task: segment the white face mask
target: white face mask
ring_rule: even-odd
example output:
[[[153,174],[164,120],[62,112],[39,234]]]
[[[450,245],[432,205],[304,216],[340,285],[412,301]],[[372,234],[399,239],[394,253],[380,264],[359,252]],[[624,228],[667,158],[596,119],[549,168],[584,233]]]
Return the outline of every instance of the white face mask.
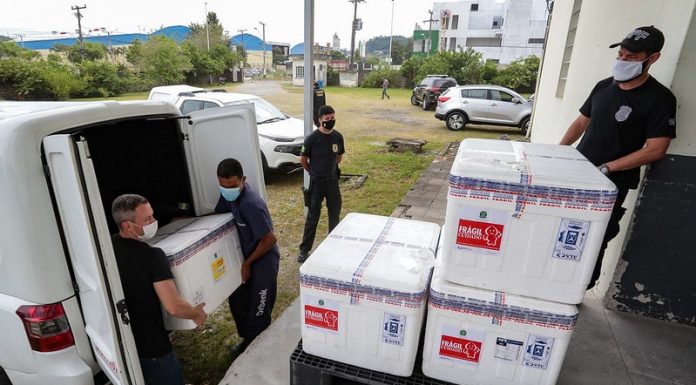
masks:
[[[643,63],[648,60],[647,58],[642,61],[625,61],[617,59],[615,62],[613,70],[613,76],[614,80],[621,82],[629,81],[639,76],[643,71]]]
[[[147,225],[143,226],[143,230],[144,234],[139,236],[138,237],[139,240],[148,240],[152,238],[156,234],[158,227],[158,223],[159,222],[155,221]]]

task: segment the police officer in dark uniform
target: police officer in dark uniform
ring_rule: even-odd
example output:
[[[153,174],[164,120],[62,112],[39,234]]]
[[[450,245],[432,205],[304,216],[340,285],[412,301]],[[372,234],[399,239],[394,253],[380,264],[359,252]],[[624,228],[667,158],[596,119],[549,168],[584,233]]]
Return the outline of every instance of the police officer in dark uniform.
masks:
[[[663,157],[676,133],[676,99],[670,90],[648,74],[648,70],[660,57],[660,52],[664,44],[664,36],[661,31],[653,26],[645,26],[634,29],[620,42],[610,45],[611,48],[619,47],[612,76],[597,83],[580,110],[580,114],[567,130],[559,144],[568,146],[582,137],[577,149],[602,172],[610,178],[618,188],[618,193],[588,289],[593,287],[601,272],[602,261],[608,242],[620,233],[619,223],[626,210],[622,205],[629,189],[637,189],[640,177],[640,167]]]
[[[319,128],[306,137],[302,149],[300,161],[303,167],[310,175],[309,187],[305,192],[305,200],[308,210],[304,228],[303,240],[299,247],[298,262],[302,263],[307,259],[314,243],[316,231],[320,216],[322,202],[325,197],[328,213],[329,233],[338,224],[342,201],[338,181],[340,171],[338,167],[345,152],[344,140],[342,135],[337,131],[333,129],[335,124],[335,111],[330,105],[324,105],[319,108],[318,113]]]
[[[275,302],[277,289],[277,278],[280,256],[270,214],[266,204],[259,194],[252,189],[245,181],[242,166],[236,159],[229,158],[221,161],[218,166],[217,173],[221,195],[215,209],[216,213],[233,213],[244,259],[241,270],[242,284],[228,299],[231,312],[239,335],[243,340],[232,348],[233,355],[241,353],[249,344],[256,337],[271,324],[271,313]]]

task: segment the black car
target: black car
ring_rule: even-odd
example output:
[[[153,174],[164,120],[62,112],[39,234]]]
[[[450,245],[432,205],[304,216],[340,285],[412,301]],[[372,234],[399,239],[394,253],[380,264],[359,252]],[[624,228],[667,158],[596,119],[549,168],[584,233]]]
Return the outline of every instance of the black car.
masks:
[[[414,105],[421,105],[424,110],[428,110],[430,107],[435,105],[440,94],[450,87],[458,85],[456,79],[449,77],[446,75],[427,75],[413,90],[411,98],[411,103]]]

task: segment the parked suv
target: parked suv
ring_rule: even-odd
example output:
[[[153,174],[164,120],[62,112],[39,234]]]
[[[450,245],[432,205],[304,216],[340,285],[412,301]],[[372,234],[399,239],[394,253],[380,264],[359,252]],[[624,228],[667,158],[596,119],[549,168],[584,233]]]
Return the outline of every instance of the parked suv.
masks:
[[[289,172],[301,169],[299,158],[304,139],[304,124],[302,120],[290,117],[265,100],[255,95],[236,93],[230,93],[223,90],[210,90],[186,85],[159,86],[152,89],[149,96],[149,100],[165,100],[173,103],[185,115],[195,111],[216,107],[235,105],[251,102],[255,105],[257,127],[262,156],[263,167],[266,174],[271,170]]]
[[[435,105],[440,94],[450,87],[457,86],[457,80],[446,75],[427,75],[413,90],[411,98],[411,103],[414,105],[421,105],[424,110],[428,110],[431,106]]]
[[[451,130],[459,130],[464,129],[467,123],[478,123],[494,125],[517,126],[522,130],[522,134],[526,135],[531,117],[532,103],[514,91],[504,87],[492,85],[469,85],[465,86],[458,86],[450,88],[438,98],[435,117],[445,121],[447,128]]]

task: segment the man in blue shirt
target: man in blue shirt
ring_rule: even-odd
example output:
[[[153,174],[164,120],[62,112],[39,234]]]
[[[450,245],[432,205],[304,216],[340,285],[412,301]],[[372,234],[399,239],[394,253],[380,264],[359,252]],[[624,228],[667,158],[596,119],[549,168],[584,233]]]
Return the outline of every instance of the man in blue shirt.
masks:
[[[242,165],[235,159],[229,158],[221,161],[218,166],[217,173],[221,195],[215,209],[215,213],[233,213],[244,259],[241,270],[242,284],[229,298],[229,305],[239,336],[244,339],[232,348],[233,353],[239,354],[248,346],[250,342],[271,324],[271,314],[275,301],[277,289],[277,278],[280,257],[272,222],[267,205],[258,193],[254,191],[245,181]]]

